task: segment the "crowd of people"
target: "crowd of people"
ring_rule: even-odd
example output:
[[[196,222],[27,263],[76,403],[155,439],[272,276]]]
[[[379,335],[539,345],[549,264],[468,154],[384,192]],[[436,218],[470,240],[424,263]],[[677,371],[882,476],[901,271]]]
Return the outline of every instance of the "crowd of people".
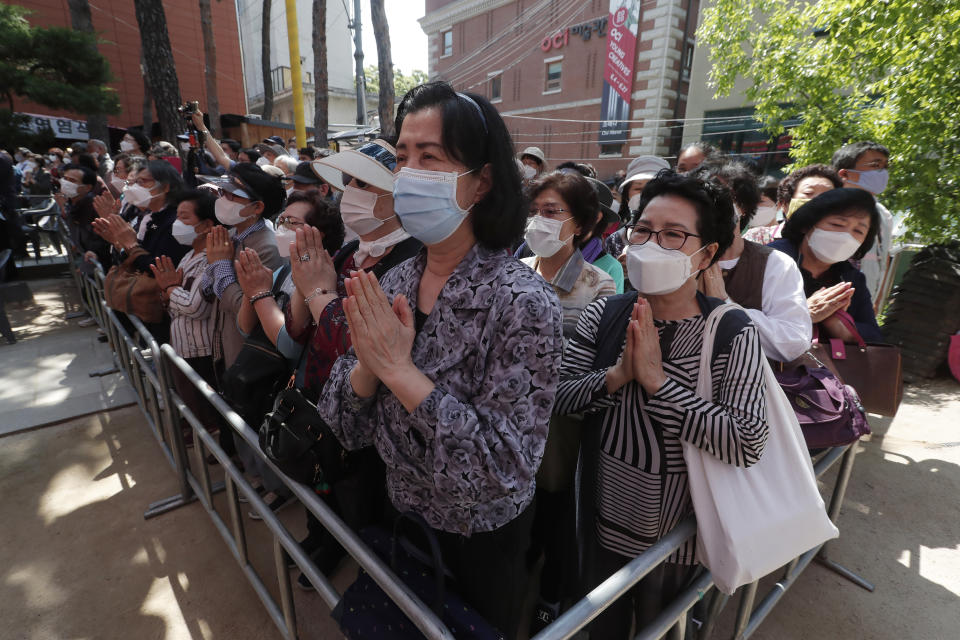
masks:
[[[434,530],[458,593],[511,639],[531,617],[531,634],[553,621],[564,608],[661,538],[692,510],[681,443],[693,444],[731,465],[747,467],[761,458],[768,437],[762,359],[789,363],[805,353],[815,336],[853,341],[848,316],[866,341],[880,339],[872,301],[880,286],[891,240],[891,215],[875,200],[886,184],[889,150],[871,141],[845,145],[828,164],[800,167],[779,181],[703,142],[686,146],[674,165],[655,155],[633,158],[615,181],[603,182],[589,163],[549,161],[536,146],[517,150],[497,110],[484,98],[434,82],[413,88],[398,105],[395,139],[379,138],[331,155],[273,137],[249,148],[210,136],[199,113],[193,119],[206,148],[184,154],[131,128],[113,158],[100,140],[38,155],[23,149],[0,155],[0,181],[10,174],[24,193],[55,193],[84,269],[125,263],[156,278],[167,317],[148,325],[257,428],[270,399],[230,396],[245,343],[259,338],[286,361],[293,379],[346,450],[358,455],[349,475],[317,491],[355,529],[413,510]],[[624,638],[651,620],[698,572],[696,545],[692,539],[591,624],[592,638]],[[701,398],[695,391],[706,314],[727,300],[744,307],[709,359],[715,397]],[[296,502],[285,484],[210,415],[209,420],[275,511]],[[308,512],[308,536],[300,543],[324,572],[334,571],[345,551]],[[536,610],[524,611],[525,594],[536,571],[540,573]],[[188,404],[200,401],[178,385]]]

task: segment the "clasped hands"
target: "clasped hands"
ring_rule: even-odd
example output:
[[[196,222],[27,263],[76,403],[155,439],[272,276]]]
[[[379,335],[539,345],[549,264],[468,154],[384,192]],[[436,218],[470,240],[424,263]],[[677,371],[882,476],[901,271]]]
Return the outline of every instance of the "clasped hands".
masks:
[[[420,375],[412,361],[411,353],[415,334],[414,317],[408,301],[404,295],[397,295],[391,305],[374,274],[355,270],[345,281],[348,296],[343,305],[350,330],[352,345],[359,360],[350,377],[358,396],[367,397],[373,395],[379,382],[383,382],[392,389],[395,382],[415,372]]]
[[[105,216],[96,218],[91,221],[91,227],[98,235],[118,249],[123,249],[128,251],[134,248],[138,244],[136,232],[131,225],[120,216],[116,214],[109,214]]]
[[[617,363],[608,369],[606,379],[608,393],[612,394],[631,381],[639,383],[649,395],[654,395],[667,380],[663,370],[659,335],[653,322],[652,311],[648,302],[639,297],[633,308],[626,332],[626,342],[623,353]]]

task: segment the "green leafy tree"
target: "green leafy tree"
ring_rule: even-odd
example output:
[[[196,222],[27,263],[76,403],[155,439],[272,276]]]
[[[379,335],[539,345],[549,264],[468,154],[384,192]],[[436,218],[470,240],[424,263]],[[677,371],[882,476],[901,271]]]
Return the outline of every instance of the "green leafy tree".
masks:
[[[829,162],[832,152],[847,142],[872,139],[891,149],[891,182],[881,199],[890,208],[907,213],[907,225],[923,237],[935,239],[960,236],[960,59],[960,0],[821,0],[805,3],[789,0],[716,0],[704,12],[697,42],[710,47],[712,68],[709,81],[717,96],[730,95],[738,76],[747,81],[746,99],[755,104],[758,119],[772,137],[782,132],[784,120],[799,115],[802,123],[791,129],[793,144],[790,153],[796,167],[815,162]]]
[[[31,26],[27,19],[28,11],[19,5],[0,4],[0,93],[11,111],[15,110],[14,95],[54,109],[65,109],[80,114],[111,114],[119,112],[119,102],[115,91],[105,85],[111,78],[108,61],[96,51],[97,38],[94,34],[57,27],[43,28]]]
[[[403,97],[409,90],[418,85],[428,82],[429,78],[425,72],[418,70],[413,70],[410,75],[406,75],[398,68],[394,67],[393,81],[394,91],[397,100]],[[379,71],[377,66],[372,65],[365,67],[364,72],[368,93],[370,92],[379,94]]]

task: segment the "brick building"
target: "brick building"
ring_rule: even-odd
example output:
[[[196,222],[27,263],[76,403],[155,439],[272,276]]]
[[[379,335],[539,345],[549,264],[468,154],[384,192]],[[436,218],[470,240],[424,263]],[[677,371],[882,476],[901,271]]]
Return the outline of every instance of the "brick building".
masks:
[[[687,98],[700,0],[426,0],[421,26],[428,36],[430,78],[450,81],[453,87],[486,95],[502,113],[518,149],[531,145],[542,147],[551,166],[570,159],[592,163],[602,179],[608,179],[638,154],[674,156],[679,148]]]
[[[108,116],[108,125],[123,128],[143,124],[144,81],[140,65],[141,40],[132,0],[99,0],[90,3],[93,25],[100,38],[99,51],[109,62],[114,79],[109,85],[117,90],[121,108],[120,114]],[[164,6],[181,95],[184,100],[199,100],[202,110],[207,102],[204,74],[204,54],[198,4],[196,0],[164,0]],[[210,2],[217,53],[217,87],[221,113],[246,114],[242,64],[235,2]],[[31,0],[21,3],[33,12],[28,18],[32,25],[72,27],[67,0]],[[57,116],[83,120],[83,114],[55,110],[15,97],[16,111]]]

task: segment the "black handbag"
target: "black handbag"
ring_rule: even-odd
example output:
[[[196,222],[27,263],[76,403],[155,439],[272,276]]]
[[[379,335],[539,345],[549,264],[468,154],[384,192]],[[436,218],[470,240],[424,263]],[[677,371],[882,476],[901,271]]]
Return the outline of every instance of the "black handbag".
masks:
[[[292,383],[275,396],[272,412],[267,413],[259,430],[259,444],[261,449],[273,463],[291,479],[315,487],[325,483],[331,485],[348,475],[355,465],[358,455],[345,449],[319,414],[316,405],[309,401]]]
[[[389,562],[393,571],[443,622],[457,640],[504,640],[504,635],[447,587],[448,572],[444,569],[438,539],[422,517],[410,510],[397,516],[392,535],[377,526],[360,530],[360,537],[383,560]],[[420,640],[425,636],[383,591],[367,572],[360,568],[356,579],[345,591],[340,601],[331,613],[346,637],[351,640]],[[418,531],[420,539],[425,539],[429,548],[429,555],[399,535],[404,520],[413,523]]]
[[[278,351],[258,325],[254,333],[246,339],[240,350],[236,359],[224,373],[221,382],[221,392],[225,399],[238,414],[251,426],[260,424],[264,416],[271,408],[274,397],[291,374],[291,366],[284,355]],[[285,266],[277,276],[272,292],[275,298],[285,296],[280,289],[289,267]],[[277,302],[283,308],[282,299]]]

